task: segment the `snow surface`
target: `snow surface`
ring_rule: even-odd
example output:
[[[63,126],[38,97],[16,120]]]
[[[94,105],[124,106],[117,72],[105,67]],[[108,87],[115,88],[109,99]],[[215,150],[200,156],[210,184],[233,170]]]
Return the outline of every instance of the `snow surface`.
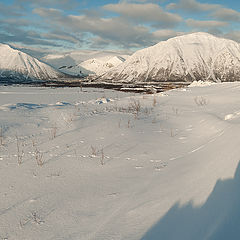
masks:
[[[47,79],[55,79],[59,77],[64,77],[64,75],[46,64],[41,62],[35,58],[32,57],[18,50],[13,49],[9,45],[0,43],[0,79],[33,79],[31,80],[38,79],[36,80],[42,79],[46,80]]]
[[[163,41],[151,47],[137,51],[122,64],[117,67],[112,69],[105,74],[100,80],[121,81],[133,82],[138,81],[192,81],[196,80],[223,81],[233,81],[240,80],[240,47],[239,43],[227,39],[219,38],[207,33],[203,33],[194,33],[172,38],[166,41]]]
[[[108,90],[68,88],[59,89],[24,87],[0,87],[0,172],[0,238],[5,239],[23,240],[28,239],[108,240],[123,239],[134,240],[145,239],[149,240],[168,239],[200,240],[239,239],[240,207],[239,209],[240,193],[239,143],[240,105],[239,99],[240,83],[222,83],[209,86],[173,90],[153,95],[136,95]]]
[[[200,80],[198,81],[194,81],[189,85],[187,86],[190,87],[202,87],[209,86],[215,84],[216,84],[216,83],[209,81],[204,81]]]

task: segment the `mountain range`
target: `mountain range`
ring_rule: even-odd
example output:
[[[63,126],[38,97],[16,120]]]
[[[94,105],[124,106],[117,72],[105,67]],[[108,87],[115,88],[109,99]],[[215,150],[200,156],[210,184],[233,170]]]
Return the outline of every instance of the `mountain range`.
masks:
[[[51,54],[47,55],[41,59],[43,61],[65,73],[76,76],[82,75],[86,76],[87,75],[96,75],[98,76],[103,74],[113,67],[116,67],[127,59],[130,56],[120,52],[108,51],[84,50],[77,51],[61,54]]]
[[[207,33],[199,32],[176,37],[161,42],[153,46],[137,51],[130,56],[126,55],[122,55],[116,52],[106,51],[100,51],[82,50],[65,54],[53,54],[45,56],[41,61],[27,54],[13,48],[6,44],[0,44],[0,79],[8,79],[17,80],[21,79],[28,80],[46,80],[63,78],[68,75],[79,76],[94,75],[95,81],[116,82],[126,82],[130,83],[139,82],[190,82],[196,80],[225,81],[240,81],[240,44],[234,41],[217,37]]]

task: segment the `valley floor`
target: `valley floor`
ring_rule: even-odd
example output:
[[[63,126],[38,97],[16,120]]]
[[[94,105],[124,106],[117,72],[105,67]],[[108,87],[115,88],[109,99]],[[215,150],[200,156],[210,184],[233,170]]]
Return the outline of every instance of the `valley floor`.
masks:
[[[239,225],[240,221],[240,170],[238,166],[240,158],[240,99],[240,83],[224,83],[207,86],[187,87],[153,95],[148,95],[119,92],[111,90],[69,88],[55,89],[35,87],[0,87],[0,239],[29,240],[124,240],[195,239],[240,239]]]

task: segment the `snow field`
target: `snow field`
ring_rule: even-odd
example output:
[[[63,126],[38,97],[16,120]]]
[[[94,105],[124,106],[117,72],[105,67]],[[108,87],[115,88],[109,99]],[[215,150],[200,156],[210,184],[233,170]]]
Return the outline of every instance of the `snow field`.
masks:
[[[228,199],[223,202],[218,198],[211,197],[219,183],[238,181],[235,174],[239,160],[239,115],[240,103],[238,102],[240,87],[240,83],[224,83],[204,87],[196,86],[185,90],[179,89],[152,95],[136,95],[108,90],[94,89],[63,89],[12,87],[0,87],[0,94],[0,151],[0,237],[10,239],[105,239],[220,239],[218,234],[222,229],[231,230],[231,224],[223,225],[226,220],[232,217],[239,196],[229,190]],[[185,206],[193,212],[193,215],[186,213]],[[224,194],[225,188],[221,188],[220,195]],[[195,217],[195,210],[200,217]],[[220,211],[220,207],[226,210]]]

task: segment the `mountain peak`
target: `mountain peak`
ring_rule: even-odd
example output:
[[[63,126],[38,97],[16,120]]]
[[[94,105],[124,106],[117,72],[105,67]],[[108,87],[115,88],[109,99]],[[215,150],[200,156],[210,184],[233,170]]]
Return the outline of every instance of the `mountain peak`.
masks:
[[[140,50],[135,53],[123,63],[120,66],[109,71],[101,79],[115,81],[122,80],[131,82],[132,81],[181,81],[208,80],[217,81],[215,80],[227,81],[240,80],[240,45],[236,42],[222,38],[216,37],[208,33],[198,32],[175,37],[159,43],[151,47]]]
[[[0,47],[1,51],[5,49],[7,51],[11,50],[11,51],[15,50],[7,44],[0,43]]]
[[[63,74],[62,74],[46,64],[41,62],[35,58],[32,57],[27,54],[20,51],[14,49],[8,45],[0,43],[0,79],[6,79],[4,80],[10,79],[15,81],[24,80],[28,79],[29,80],[55,79],[59,77],[63,77]]]

